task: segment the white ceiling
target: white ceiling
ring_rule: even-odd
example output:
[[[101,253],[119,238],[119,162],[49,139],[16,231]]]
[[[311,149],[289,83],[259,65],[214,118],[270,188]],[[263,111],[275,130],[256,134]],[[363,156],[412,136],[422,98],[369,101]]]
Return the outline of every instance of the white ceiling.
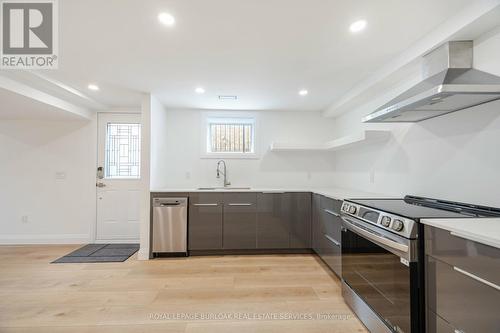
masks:
[[[469,0],[265,0],[147,0],[65,0],[59,2],[60,18],[60,65],[58,71],[44,71],[43,75],[77,89],[105,108],[131,108],[139,106],[142,92],[154,92],[166,107],[185,108],[270,110],[323,110],[359,82],[469,4]],[[162,10],[175,15],[176,25],[171,28],[160,25],[156,17]],[[350,23],[361,18],[368,20],[367,30],[354,36],[348,31]],[[217,95],[238,95],[238,101],[218,101]],[[100,92],[87,91],[86,86],[90,82],[99,84]],[[195,95],[194,90],[198,85],[207,89],[204,95]],[[306,88],[310,94],[304,97],[298,96],[297,91]]]

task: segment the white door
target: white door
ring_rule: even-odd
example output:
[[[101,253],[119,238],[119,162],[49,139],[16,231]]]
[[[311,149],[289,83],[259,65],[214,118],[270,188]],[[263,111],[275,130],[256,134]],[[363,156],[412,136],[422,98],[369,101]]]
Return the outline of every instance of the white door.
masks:
[[[96,243],[111,242],[139,242],[140,170],[141,150],[141,114],[123,114],[101,113],[98,116],[98,163],[96,175],[97,203]]]

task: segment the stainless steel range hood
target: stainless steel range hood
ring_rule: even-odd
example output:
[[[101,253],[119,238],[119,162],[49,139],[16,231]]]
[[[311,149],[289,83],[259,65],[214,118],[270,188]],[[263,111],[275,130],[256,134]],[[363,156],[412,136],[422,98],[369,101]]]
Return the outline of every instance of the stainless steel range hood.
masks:
[[[424,80],[381,107],[374,112],[364,117],[362,122],[417,122],[492,101],[500,98],[500,77],[481,71],[472,68],[473,52],[473,41],[451,41],[424,56],[423,76]]]

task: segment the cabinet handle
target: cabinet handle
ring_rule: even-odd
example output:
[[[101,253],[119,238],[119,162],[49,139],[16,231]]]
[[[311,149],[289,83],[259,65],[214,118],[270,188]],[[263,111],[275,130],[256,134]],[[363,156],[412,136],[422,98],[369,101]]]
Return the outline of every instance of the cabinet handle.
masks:
[[[232,206],[251,206],[254,204],[250,203],[230,203],[227,205]]]
[[[328,239],[331,242],[338,247],[340,247],[340,243],[328,235],[324,234],[324,237]]]
[[[340,217],[340,215],[328,209],[324,209],[325,212],[336,217]]]
[[[192,204],[195,206],[218,206],[218,204],[216,203],[200,203],[196,204]]]
[[[497,285],[491,282],[481,278],[471,273],[459,268],[455,266],[454,265],[453,269],[458,272],[471,278],[481,283],[489,286],[499,291],[500,291],[500,286]]]
[[[279,191],[264,191],[261,193],[266,194],[283,194],[287,192]]]

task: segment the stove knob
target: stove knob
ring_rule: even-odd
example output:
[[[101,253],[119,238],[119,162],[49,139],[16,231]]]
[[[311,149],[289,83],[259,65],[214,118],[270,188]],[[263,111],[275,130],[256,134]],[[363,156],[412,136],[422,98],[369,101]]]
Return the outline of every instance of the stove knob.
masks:
[[[345,211],[349,210],[348,209],[348,204],[344,203],[346,204],[343,204],[342,210]]]
[[[349,209],[349,213],[354,214],[356,213],[357,209],[355,206],[350,206]]]
[[[389,227],[391,220],[392,219],[388,216],[383,216],[381,221],[381,225],[383,225],[385,227]]]
[[[400,219],[396,219],[393,221],[392,228],[393,230],[398,231],[402,231],[404,227],[404,225],[403,221],[399,220]]]

